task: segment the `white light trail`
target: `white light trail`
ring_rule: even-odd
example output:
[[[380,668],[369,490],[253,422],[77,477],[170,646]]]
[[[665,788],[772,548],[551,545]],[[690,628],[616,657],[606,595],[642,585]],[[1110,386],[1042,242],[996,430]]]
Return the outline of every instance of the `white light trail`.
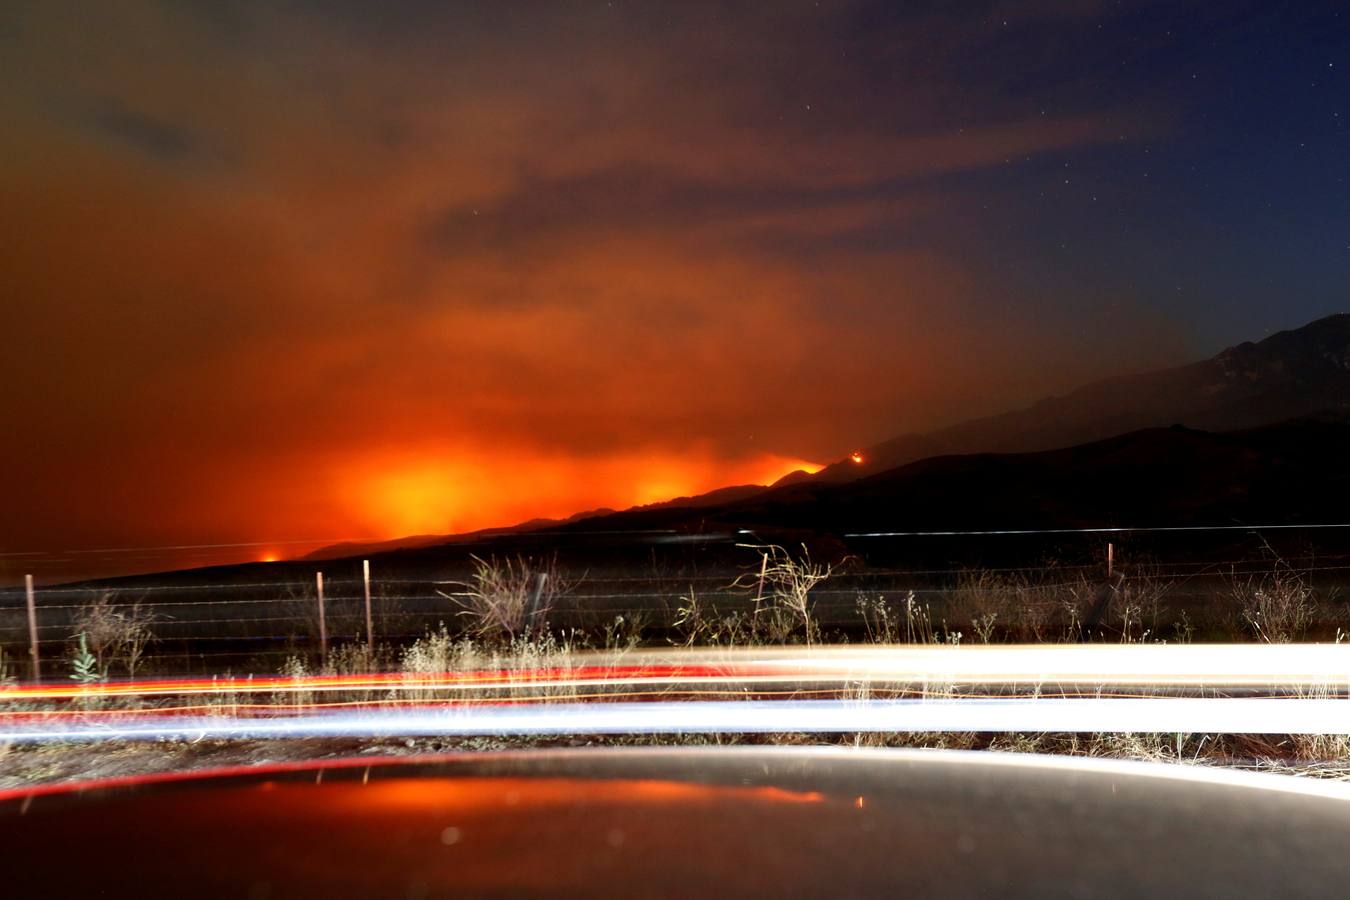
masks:
[[[374,691],[427,692],[448,690],[503,691],[588,688],[640,688],[722,687],[748,689],[794,685],[851,690],[861,684],[879,690],[967,687],[1086,691],[1127,688],[1196,692],[1236,688],[1329,697],[1350,692],[1350,644],[1244,644],[1240,645],[1080,644],[1062,645],[893,646],[641,651],[622,653],[575,653],[561,667],[415,675],[395,672],[347,676],[273,676],[115,681],[89,685],[60,683],[0,685],[0,702],[28,703],[101,697]]]
[[[1317,530],[1350,528],[1350,523],[1327,523],[1287,524],[1264,525],[1204,525],[1182,526],[1118,526],[1108,527],[1020,529],[906,531],[892,531],[845,533],[846,538],[986,536],[1016,535],[1156,533],[1197,532],[1223,532],[1234,531],[1257,532],[1283,530]]]
[[[986,732],[1053,732],[1255,734],[1350,734],[1350,700],[1311,698],[965,698],[949,699],[572,703],[370,710],[356,713],[321,712],[258,719],[221,716],[163,719],[130,715],[122,719],[64,723],[54,727],[21,727],[3,732],[4,740],[22,743],[61,741],[327,737],[670,734]]]

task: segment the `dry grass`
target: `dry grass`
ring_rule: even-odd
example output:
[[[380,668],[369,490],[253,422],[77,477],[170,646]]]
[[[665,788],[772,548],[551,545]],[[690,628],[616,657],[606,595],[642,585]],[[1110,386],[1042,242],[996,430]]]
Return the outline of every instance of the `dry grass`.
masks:
[[[468,671],[488,671],[506,674],[505,685],[493,696],[505,696],[519,692],[527,693],[531,699],[543,701],[572,700],[581,698],[576,687],[540,686],[535,673],[544,669],[563,677],[576,666],[578,648],[566,637],[547,632],[533,636],[521,636],[507,642],[484,642],[452,634],[443,626],[410,645],[403,653],[400,665],[406,689],[395,693],[393,699],[422,700],[451,700],[482,699],[482,692],[471,687],[426,689],[417,683],[429,676]],[[517,681],[510,676],[514,672],[522,673]]]
[[[1272,573],[1233,582],[1233,594],[1242,620],[1258,640],[1271,643],[1291,643],[1303,640],[1313,622],[1316,609],[1311,589],[1302,575],[1282,564]]]

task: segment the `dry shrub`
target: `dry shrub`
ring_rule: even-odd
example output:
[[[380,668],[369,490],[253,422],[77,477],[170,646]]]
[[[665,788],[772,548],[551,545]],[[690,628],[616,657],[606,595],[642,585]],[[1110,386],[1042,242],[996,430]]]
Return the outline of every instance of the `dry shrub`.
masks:
[[[292,655],[287,658],[282,668],[282,674],[292,679],[296,689],[283,693],[272,694],[272,704],[280,706],[298,708],[312,706],[315,700],[314,692],[301,687],[310,676],[309,668],[305,660],[301,657]]]
[[[473,642],[465,638],[452,636],[445,625],[441,624],[438,629],[429,632],[422,638],[417,640],[405,649],[402,656],[401,667],[405,675],[413,676],[441,674],[466,669],[473,668],[478,651]]]
[[[1289,736],[1287,745],[1292,752],[1290,762],[1302,765],[1334,766],[1344,770],[1350,757],[1350,734],[1296,734]],[[1344,696],[1344,683],[1340,686],[1325,684],[1296,692],[1298,696],[1305,699],[1322,700],[1339,699]]]
[[[1175,584],[1171,579],[1164,577],[1155,565],[1140,565],[1123,572],[1112,587],[1113,607],[1117,610],[1121,642],[1143,642],[1157,639],[1163,626],[1170,620],[1175,627],[1177,623],[1169,614],[1163,602]]]
[[[687,646],[692,646],[699,643],[715,645],[717,642],[712,634],[715,611],[699,599],[696,589],[691,585],[688,593],[679,597],[679,605],[672,620],[672,628],[681,640],[671,642]]]
[[[373,652],[367,644],[351,642],[341,644],[331,650],[323,663],[323,674],[344,676],[373,674],[382,670],[379,652]]]
[[[860,593],[856,602],[856,608],[869,640],[875,643],[938,644],[959,645],[965,636],[964,632],[951,626],[945,619],[935,623],[929,603],[917,601],[915,592],[910,590],[896,610],[884,597],[869,598]],[[993,619],[976,623],[976,635],[983,642],[988,644],[993,628]]]
[[[566,682],[566,674],[574,668],[577,648],[571,643],[571,637],[547,632],[530,637],[522,636],[508,642],[479,642],[463,636],[454,636],[443,624],[408,647],[403,653],[401,667],[404,683],[400,695],[407,699],[426,700],[448,700],[481,699],[485,697],[504,698],[522,690],[532,700],[578,699],[578,688],[565,684],[539,685],[539,671],[548,670]],[[489,671],[502,673],[503,679],[487,694],[482,686],[471,685],[451,687],[425,685],[429,676],[438,676],[461,671]]]
[[[687,594],[681,596],[671,625],[678,639],[672,639],[672,643],[685,646],[756,646],[763,643],[764,636],[757,631],[757,617],[752,613],[739,612],[723,613],[713,604],[701,599],[692,584]]]
[[[1270,643],[1290,643],[1302,640],[1314,620],[1315,608],[1312,591],[1302,574],[1294,571],[1280,560],[1273,571],[1244,581],[1234,580],[1233,593],[1238,605],[1242,622],[1254,633],[1258,640]]]
[[[312,585],[288,585],[280,601],[287,614],[289,623],[288,636],[291,645],[310,649],[301,652],[313,652],[317,658],[317,653],[313,648],[318,648],[321,633],[316,586]],[[326,597],[325,617],[327,615],[329,598]]]
[[[473,556],[474,571],[470,581],[457,583],[464,590],[456,592],[438,592],[442,596],[455,601],[461,608],[458,614],[467,620],[466,633],[477,639],[510,642],[544,628],[550,611],[559,599],[575,586],[565,581],[554,558],[536,560],[522,556],[500,560],[495,557],[484,559]]]
[[[1117,733],[1095,733],[1082,744],[1083,755],[1098,757],[1156,762],[1167,762],[1182,763],[1199,761],[1205,738],[1184,733],[1121,732]]]
[[[819,627],[812,614],[811,590],[829,578],[833,572],[832,565],[813,562],[804,544],[799,557],[795,557],[782,547],[775,545],[739,545],[756,551],[762,557],[758,571],[743,573],[733,583],[733,587],[754,592],[756,607],[753,614],[756,627],[771,643],[785,643],[800,630],[808,646],[820,639]]]
[[[1042,643],[1059,640],[1073,642],[1107,638],[1124,642],[1146,642],[1155,637],[1166,616],[1163,602],[1172,583],[1148,567],[1138,566],[1109,583],[1090,577],[1086,572],[1049,567],[1039,579],[1020,572],[1006,573],[983,570],[963,572],[952,589],[946,593],[944,624],[949,628],[968,628],[982,644],[1002,640],[1024,643]]]
[[[944,620],[953,627],[958,626],[970,629],[982,643],[991,643],[998,637],[1020,642],[1044,642],[1059,612],[1057,597],[1063,586],[1034,584],[1022,573],[1002,573],[987,571],[971,571],[960,574],[955,586],[946,595]]]
[[[113,592],[105,591],[83,605],[74,616],[74,637],[83,636],[100,672],[106,674],[113,664],[120,663],[133,678],[148,646],[155,638],[151,626],[156,617],[138,600],[131,603],[117,603]]]
[[[892,610],[890,605],[883,596],[871,598],[860,592],[856,600],[856,608],[870,642],[880,644],[892,644],[901,642],[904,633],[900,619]],[[910,597],[912,602],[913,593]]]
[[[626,615],[617,615],[609,622],[603,625],[603,649],[616,652],[626,652],[638,648],[644,641],[644,632],[647,627],[649,615],[642,611],[635,611]]]

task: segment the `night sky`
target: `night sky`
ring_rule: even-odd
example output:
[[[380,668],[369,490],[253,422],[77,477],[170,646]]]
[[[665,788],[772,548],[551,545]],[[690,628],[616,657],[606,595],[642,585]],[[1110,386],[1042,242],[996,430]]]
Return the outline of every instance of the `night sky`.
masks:
[[[1350,261],[1350,19],[1335,3],[700,3],[10,2],[0,9],[1,421],[0,576],[76,558],[96,567],[117,554],[71,556],[68,550],[273,541],[224,551],[144,551],[145,568],[293,552],[297,541],[456,531],[767,480],[885,438],[1004,409],[1100,376],[1188,361],[1345,308]]]

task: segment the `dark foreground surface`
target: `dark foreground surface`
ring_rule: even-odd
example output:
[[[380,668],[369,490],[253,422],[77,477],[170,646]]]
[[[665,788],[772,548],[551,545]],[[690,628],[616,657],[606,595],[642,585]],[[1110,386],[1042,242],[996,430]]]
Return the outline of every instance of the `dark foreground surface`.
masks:
[[[404,761],[354,760],[335,765],[288,767],[178,780],[112,784],[81,791],[0,794],[0,878],[13,896],[207,897],[682,896],[888,896],[916,892],[926,896],[1119,897],[1176,896],[1250,897],[1339,895],[1350,876],[1350,792],[1344,786],[1182,767],[956,752],[690,748],[681,750],[545,751]]]

